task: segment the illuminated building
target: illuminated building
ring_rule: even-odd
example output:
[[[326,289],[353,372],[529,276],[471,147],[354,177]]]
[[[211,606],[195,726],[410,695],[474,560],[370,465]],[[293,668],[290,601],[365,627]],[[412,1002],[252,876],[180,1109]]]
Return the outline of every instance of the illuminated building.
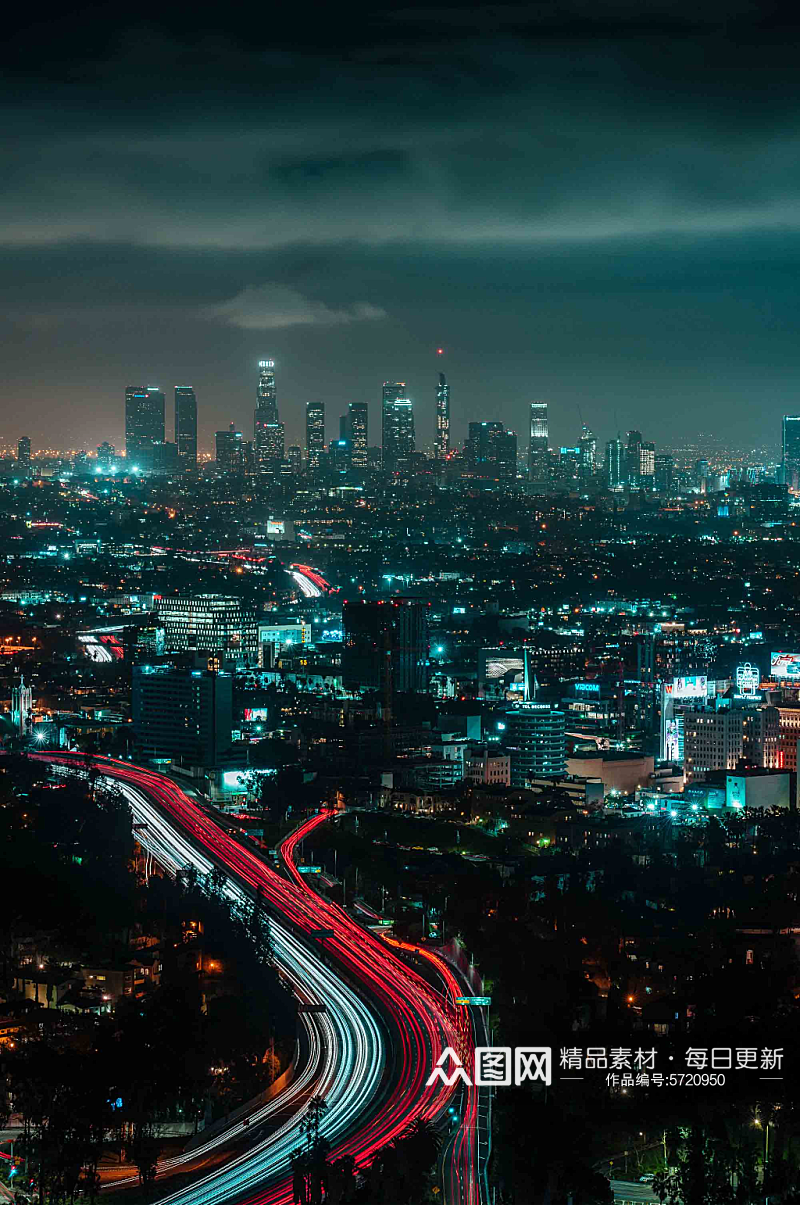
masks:
[[[177,444],[180,466],[187,471],[196,468],[197,460],[197,405],[195,392],[191,386],[175,386],[175,442]]]
[[[325,405],[321,402],[307,402],[306,407],[306,455],[309,472],[313,474],[319,471],[325,447]]]
[[[31,469],[31,442],[30,438],[26,436],[22,436],[18,441],[17,450],[17,471],[23,476],[29,476]]]
[[[160,389],[153,387],[136,387],[130,386],[126,389],[125,400],[125,424],[126,458],[132,465],[136,464],[142,468],[150,468],[153,444],[165,442],[165,396]]]
[[[515,433],[506,430],[501,422],[471,422],[469,426],[469,433],[465,448],[465,456],[469,472],[474,476],[493,478],[497,480],[514,480],[516,476],[517,440]]]
[[[244,475],[244,448],[243,433],[238,431],[232,422],[227,431],[217,431],[215,435],[215,451],[217,468],[220,472],[236,476]]]
[[[257,633],[259,654],[259,664],[263,666],[269,664],[269,659],[265,652],[264,645],[272,646],[279,651],[283,646],[298,646],[311,642],[311,624],[298,619],[285,621],[278,623],[258,623]]]
[[[546,482],[548,478],[548,465],[549,461],[548,452],[549,445],[548,404],[544,402],[531,402],[530,409],[529,480],[537,484]]]
[[[299,476],[302,470],[302,448],[298,445],[290,445],[286,451],[286,457],[289,473],[295,476]]]
[[[791,488],[796,488],[800,479],[800,415],[785,415],[782,421],[782,460],[783,482]]]
[[[415,447],[415,433],[413,404],[406,394],[406,386],[404,382],[384,382],[382,394],[382,459],[384,471],[392,473],[407,470]]]
[[[424,692],[427,688],[429,671],[428,604],[417,599],[394,598],[386,601],[346,601],[343,608],[344,641],[342,659],[342,677],[345,685],[362,690],[378,690],[385,694],[413,691]]]
[[[579,442],[580,456],[580,476],[583,483],[588,484],[594,475],[596,467],[597,440],[591,430],[583,423]]]
[[[368,463],[368,404],[363,402],[350,402],[348,408],[347,436],[351,442],[352,466],[355,470],[366,471]]]
[[[642,434],[638,431],[631,429],[628,433],[628,440],[626,452],[626,477],[628,486],[632,489],[640,489]]]
[[[256,471],[259,475],[278,476],[280,463],[284,459],[285,439],[284,425],[279,421],[274,365],[273,360],[260,360],[259,365],[259,374],[254,422],[254,450]]]
[[[605,473],[607,489],[615,490],[620,489],[625,483],[626,478],[625,463],[625,449],[621,440],[618,438],[607,442],[605,454]]]
[[[449,387],[447,383],[445,374],[440,372],[438,376],[438,384],[436,394],[436,427],[435,450],[437,458],[443,459],[448,456],[450,449],[450,408]]]
[[[97,462],[98,468],[107,473],[111,470],[116,454],[115,446],[107,441],[103,441],[97,448]]]
[[[779,769],[780,719],[778,709],[770,706],[721,709],[717,711],[686,710],[683,715],[684,737],[684,766],[687,782],[702,773],[720,770],[734,770],[742,759],[751,766],[764,769]]]
[[[158,476],[172,476],[178,472],[180,465],[177,444],[167,441],[153,443],[149,456],[149,464],[145,463],[152,474]]]
[[[671,493],[673,486],[673,481],[674,463],[672,455],[668,454],[657,454],[654,459],[655,464],[654,475],[654,486],[656,491],[660,493]]]
[[[192,650],[238,654],[249,660],[255,660],[256,648],[256,625],[255,612],[246,607],[239,598],[214,594],[165,596],[157,600],[157,622],[164,627],[165,650],[170,651]]]
[[[24,735],[30,731],[32,725],[33,711],[33,698],[32,687],[25,684],[24,677],[20,677],[20,685],[12,688],[12,699],[11,718],[14,727],[19,735]]]
[[[564,775],[566,767],[565,713],[548,705],[532,702],[523,702],[506,712],[506,730],[504,743],[511,756],[511,785],[524,787],[530,778],[559,778]]]
[[[655,485],[655,445],[650,442],[642,442],[639,449],[639,484],[641,489],[646,490],[653,490]]]
[[[191,765],[214,766],[221,755],[231,746],[232,710],[232,677],[225,673],[184,669],[166,665],[159,666],[137,665],[132,668],[132,704],[133,738],[138,755],[150,759],[170,759]]]

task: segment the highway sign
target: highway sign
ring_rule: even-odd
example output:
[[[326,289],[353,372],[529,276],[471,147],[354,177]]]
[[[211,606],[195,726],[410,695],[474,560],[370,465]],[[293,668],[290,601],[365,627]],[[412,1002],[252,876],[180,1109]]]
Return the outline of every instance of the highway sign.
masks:
[[[458,1005],[485,1006],[489,1006],[491,1003],[491,997],[485,996],[463,996],[461,997],[456,997],[454,1002]]]
[[[308,865],[302,865],[297,868],[301,873],[305,873],[322,874],[322,867],[318,866]]]

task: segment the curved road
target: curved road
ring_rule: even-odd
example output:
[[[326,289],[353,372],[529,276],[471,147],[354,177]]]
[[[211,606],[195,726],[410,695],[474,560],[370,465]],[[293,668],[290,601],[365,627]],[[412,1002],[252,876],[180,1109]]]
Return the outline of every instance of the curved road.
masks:
[[[456,1048],[466,1066],[471,1066],[472,1031],[464,1012],[451,1003],[459,985],[447,981],[446,964],[428,952],[447,985],[447,995],[440,992],[340,909],[310,892],[294,865],[294,849],[303,832],[327,819],[317,815],[284,843],[283,854],[291,882],[267,867],[254,850],[226,833],[173,782],[157,772],[107,758],[97,758],[95,767],[123,789],[139,822],[148,825],[139,838],[170,869],[193,865],[203,874],[220,865],[229,875],[226,890],[234,901],[258,893],[279,921],[272,924],[276,961],[301,994],[326,1005],[316,1037],[327,1053],[323,1092],[328,1105],[321,1129],[332,1147],[332,1158],[352,1154],[358,1167],[367,1167],[380,1148],[403,1134],[414,1119],[437,1120],[450,1103],[456,1088],[425,1082],[444,1047]],[[290,1157],[299,1148],[300,1115],[295,1115],[262,1143],[191,1186],[164,1199],[174,1205],[217,1205],[232,1199],[246,1200],[253,1205],[287,1205],[291,1202]],[[445,1189],[449,1205],[483,1205],[473,1141],[477,1091],[467,1090],[461,1126],[449,1146]],[[389,1021],[394,1050],[394,1065],[389,1092],[382,1092],[388,1059],[377,1012]],[[81,755],[45,754],[40,759],[79,771],[86,767]],[[325,959],[308,948],[316,943],[325,948]],[[334,973],[328,962],[337,963],[341,973]]]

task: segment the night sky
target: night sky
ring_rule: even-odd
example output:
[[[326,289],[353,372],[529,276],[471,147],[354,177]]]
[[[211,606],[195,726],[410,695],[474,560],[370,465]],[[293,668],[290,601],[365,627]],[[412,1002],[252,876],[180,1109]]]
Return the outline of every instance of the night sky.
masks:
[[[47,21],[36,6],[18,6],[4,52],[4,88],[0,353],[4,401],[0,443],[28,433],[39,446],[92,447],[106,437],[122,447],[123,394],[127,384],[194,384],[199,398],[201,446],[211,449],[214,430],[233,420],[251,436],[257,359],[274,357],[287,442],[301,441],[304,402],[327,402],[329,435],[348,400],[369,400],[376,444],[381,381],[404,378],[415,401],[419,441],[431,441],[436,372],[447,369],[456,438],[471,419],[500,419],[524,433],[528,401],[548,400],[554,442],[575,441],[582,416],[603,440],[634,425],[663,446],[715,429],[742,444],[778,444],[780,415],[800,411],[800,142],[797,29],[767,3],[577,3],[348,9],[335,4],[161,9],[140,4],[77,9]]]

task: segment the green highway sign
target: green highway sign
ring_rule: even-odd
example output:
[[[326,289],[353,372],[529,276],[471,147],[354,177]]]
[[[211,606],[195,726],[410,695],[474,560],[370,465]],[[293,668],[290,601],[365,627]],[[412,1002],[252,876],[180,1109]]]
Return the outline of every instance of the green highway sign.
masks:
[[[455,998],[455,1004],[460,1005],[487,1006],[491,1005],[491,997],[485,996],[464,996]]]
[[[297,868],[302,873],[309,873],[318,874],[322,873],[322,867],[318,866],[306,865],[302,865]]]

